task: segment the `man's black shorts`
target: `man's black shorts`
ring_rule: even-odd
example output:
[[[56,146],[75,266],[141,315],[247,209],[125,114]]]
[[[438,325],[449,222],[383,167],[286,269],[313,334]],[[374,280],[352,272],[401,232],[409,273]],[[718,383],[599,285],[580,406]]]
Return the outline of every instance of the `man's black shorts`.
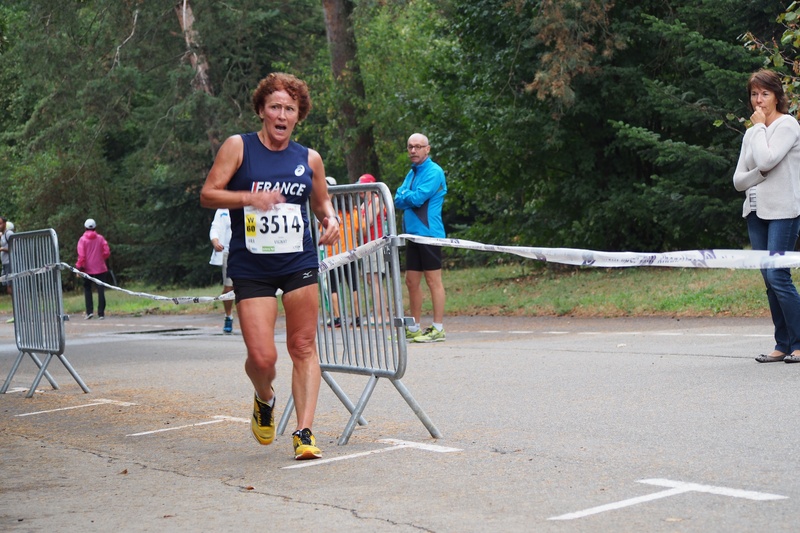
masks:
[[[340,282],[348,283],[350,286],[352,291],[357,292],[358,290],[358,273],[354,264],[353,263],[349,263],[330,271],[330,293],[338,293],[338,287]]]
[[[415,243],[411,241],[406,241],[406,270],[417,271],[425,271],[440,270],[442,267],[442,254],[440,246]]]
[[[3,263],[2,266],[2,276],[6,276],[11,274],[11,264],[9,263]],[[9,281],[8,282],[4,282],[3,281],[2,286],[11,286],[13,282]]]

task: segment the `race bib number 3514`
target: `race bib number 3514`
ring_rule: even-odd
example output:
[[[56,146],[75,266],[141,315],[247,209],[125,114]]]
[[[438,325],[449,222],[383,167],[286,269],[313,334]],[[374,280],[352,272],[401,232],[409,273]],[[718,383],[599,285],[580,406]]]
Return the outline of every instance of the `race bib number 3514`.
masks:
[[[252,253],[259,254],[290,253],[302,251],[303,247],[304,223],[300,206],[295,204],[278,204],[268,211],[260,211],[250,206],[244,208],[245,237],[247,249]]]

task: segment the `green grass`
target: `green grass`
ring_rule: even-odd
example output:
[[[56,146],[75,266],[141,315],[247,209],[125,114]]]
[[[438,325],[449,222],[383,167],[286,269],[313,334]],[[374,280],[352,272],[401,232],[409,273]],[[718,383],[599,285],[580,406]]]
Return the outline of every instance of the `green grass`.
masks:
[[[616,317],[625,316],[769,316],[762,277],[757,270],[646,268],[612,269],[580,268],[530,269],[515,264],[487,268],[444,272],[447,295],[447,314],[460,315]],[[422,309],[430,313],[429,302]]]
[[[446,315],[622,317],[627,316],[735,316],[750,317],[769,316],[763,281],[758,270],[647,268],[614,269],[555,267],[544,268],[531,263],[523,263],[444,271],[443,277],[447,293]],[[106,290],[107,312],[111,315],[190,314],[222,312],[222,302],[177,305],[168,301],[157,301],[112,290]],[[172,297],[181,296],[218,296],[222,290],[219,286],[200,288],[170,287],[157,289],[139,284],[123,286],[127,290]],[[82,285],[76,289],[63,294],[65,312],[69,314],[84,314]],[[11,314],[10,298],[3,296],[0,300],[0,313]],[[423,314],[431,314],[430,299],[424,286]]]

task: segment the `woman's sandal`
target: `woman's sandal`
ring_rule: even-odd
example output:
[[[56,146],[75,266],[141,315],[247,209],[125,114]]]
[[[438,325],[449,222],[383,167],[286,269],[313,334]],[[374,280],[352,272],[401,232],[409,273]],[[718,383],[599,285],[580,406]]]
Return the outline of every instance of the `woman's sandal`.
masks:
[[[777,356],[773,356],[761,354],[754,359],[760,363],[783,362],[790,358],[794,359],[795,356],[785,354]],[[800,356],[797,356],[797,360],[792,362],[800,362]]]
[[[786,356],[783,360],[786,363],[800,363],[800,355],[791,354]]]

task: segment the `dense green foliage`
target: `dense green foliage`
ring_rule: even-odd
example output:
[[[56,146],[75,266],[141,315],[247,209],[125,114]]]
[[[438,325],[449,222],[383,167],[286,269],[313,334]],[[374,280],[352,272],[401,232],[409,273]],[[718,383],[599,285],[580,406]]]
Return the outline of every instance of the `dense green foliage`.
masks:
[[[760,66],[762,60],[747,53],[736,39],[754,19],[770,19],[759,6],[744,10],[740,1],[716,0],[712,2],[616,2],[611,10],[581,19],[579,30],[568,25],[594,2],[561,2],[562,9],[535,10],[522,1],[520,10],[505,2],[460,1],[458,34],[472,80],[482,85],[463,86],[454,98],[453,109],[461,107],[472,124],[449,148],[451,172],[460,174],[457,179],[477,222],[468,233],[480,240],[505,235],[505,241],[619,250],[662,250],[704,247],[739,246],[745,237],[738,215],[739,194],[733,190],[730,180],[740,145],[741,126],[726,119],[727,113],[744,114],[746,75]],[[543,58],[555,45],[561,53],[557,60],[569,72],[582,73],[558,80]],[[539,80],[537,98],[522,89],[526,81]],[[485,102],[468,110],[462,103],[475,101],[480,94]],[[719,118],[729,127],[713,126]],[[556,28],[571,30],[562,36]],[[542,33],[552,39],[543,43]]]
[[[395,189],[409,168],[404,141],[416,130],[429,135],[433,158],[446,169],[450,191],[444,210],[449,235],[493,243],[647,251],[743,246],[746,238],[738,194],[730,184],[744,128],[746,75],[765,64],[761,54],[741,42],[745,33],[763,42],[779,41],[784,29],[776,20],[787,6],[778,1],[704,0],[660,1],[539,0],[358,0],[353,21],[366,98],[360,107],[373,129],[380,168],[364,168]],[[62,260],[73,264],[83,220],[91,215],[113,247],[112,264],[119,277],[161,283],[209,284],[219,270],[208,266],[208,227],[213,213],[199,206],[198,194],[219,145],[228,135],[258,128],[249,97],[258,80],[273,69],[290,71],[308,80],[314,101],[312,113],[296,131],[296,139],[322,153],[328,175],[346,176],[339,124],[343,123],[332,80],[321,3],[315,0],[193,1],[195,41],[187,45],[174,7],[148,0],[9,0],[0,9],[0,208],[21,230],[55,227],[62,245]],[[199,90],[192,58],[207,60],[210,91]],[[508,259],[448,249],[451,258],[483,261]]]
[[[250,105],[250,93],[261,77],[275,69],[307,69],[322,45],[324,28],[315,2],[294,2],[291,8],[281,2],[242,1],[235,7],[210,1],[193,3],[202,50],[187,49],[175,10],[157,2],[79,1],[65,2],[14,2],[3,13],[10,46],[0,59],[0,74],[7,99],[2,152],[3,207],[20,229],[55,228],[60,238],[63,261],[75,263],[75,246],[86,217],[94,217],[112,246],[112,264],[118,274],[160,282],[208,283],[218,270],[206,266],[210,252],[207,235],[213,213],[198,206],[199,191],[217,148],[227,135],[259,127]],[[193,89],[195,73],[188,59],[190,53],[203,54],[209,63],[212,94]]]

